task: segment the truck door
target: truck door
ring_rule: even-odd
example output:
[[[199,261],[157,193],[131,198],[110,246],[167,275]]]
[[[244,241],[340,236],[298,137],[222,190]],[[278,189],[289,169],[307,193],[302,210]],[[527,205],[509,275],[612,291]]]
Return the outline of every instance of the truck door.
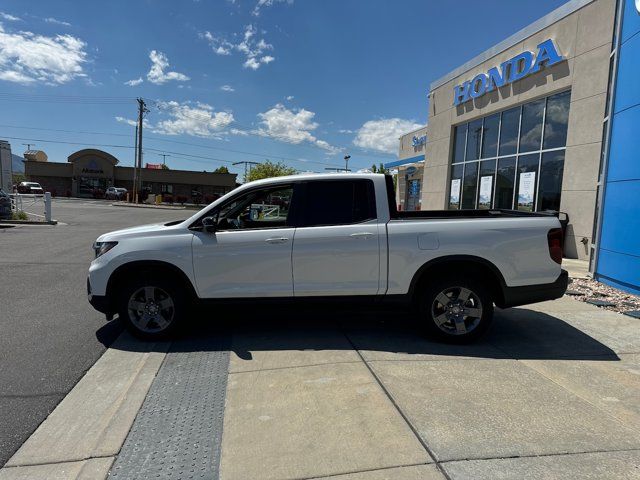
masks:
[[[331,179],[305,182],[302,186],[303,207],[301,207],[294,239],[292,259],[293,265],[294,297],[321,296],[376,295],[379,290],[380,264],[380,246],[373,181],[366,179]]]
[[[199,295],[203,298],[282,297],[291,297],[293,293],[291,258],[293,237],[295,228],[291,225],[294,185],[274,185],[260,189],[253,189],[230,199],[210,214],[218,221],[216,233],[195,232],[192,245],[194,272]]]

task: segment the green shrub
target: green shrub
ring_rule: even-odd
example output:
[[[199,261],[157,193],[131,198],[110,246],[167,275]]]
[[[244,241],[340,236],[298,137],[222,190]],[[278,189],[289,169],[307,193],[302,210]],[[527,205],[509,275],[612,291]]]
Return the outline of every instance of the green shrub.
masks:
[[[12,219],[15,220],[28,220],[28,216],[27,213],[21,210],[19,210],[17,211],[12,213]]]

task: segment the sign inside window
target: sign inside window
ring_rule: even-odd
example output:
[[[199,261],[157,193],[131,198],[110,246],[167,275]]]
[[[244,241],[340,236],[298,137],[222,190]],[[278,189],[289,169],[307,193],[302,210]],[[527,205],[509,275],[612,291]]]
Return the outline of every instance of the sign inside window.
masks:
[[[480,180],[480,185],[478,205],[478,209],[490,209],[492,201],[492,194],[493,176],[482,176]]]
[[[457,208],[460,201],[460,195],[461,179],[451,179],[450,202],[450,206]]]
[[[533,212],[533,203],[535,187],[536,172],[525,172],[520,174],[518,187],[517,210]]]

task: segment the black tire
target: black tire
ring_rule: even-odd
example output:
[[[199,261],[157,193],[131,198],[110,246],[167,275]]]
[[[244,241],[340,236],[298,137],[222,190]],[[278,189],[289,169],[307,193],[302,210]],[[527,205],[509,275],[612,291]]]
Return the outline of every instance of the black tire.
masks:
[[[417,323],[427,336],[450,343],[470,343],[486,333],[493,319],[493,302],[491,293],[482,280],[474,276],[462,274],[458,276],[449,276],[422,283],[416,292],[419,318]],[[443,293],[449,301],[445,304]]]
[[[147,340],[167,339],[173,335],[183,322],[187,312],[188,303],[184,290],[174,282],[164,279],[161,275],[143,274],[128,281],[119,289],[116,304],[119,317],[129,331],[139,338]],[[136,303],[142,310],[136,310],[131,307]]]

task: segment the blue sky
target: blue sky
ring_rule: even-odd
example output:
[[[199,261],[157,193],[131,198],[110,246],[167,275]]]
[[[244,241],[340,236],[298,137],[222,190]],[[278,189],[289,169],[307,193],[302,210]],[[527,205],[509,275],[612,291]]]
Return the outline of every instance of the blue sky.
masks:
[[[350,166],[356,169],[395,159],[398,135],[427,121],[427,92],[430,83],[565,2],[561,0],[487,0],[483,2],[406,0],[125,0],[104,2],[68,0],[3,0],[0,9],[0,138],[9,138],[14,153],[21,154],[27,141],[46,151],[51,161],[64,161],[71,152],[92,144],[115,155],[125,165],[133,164],[133,128],[130,124],[136,116],[136,97],[144,97],[150,108],[145,127],[145,162],[160,163],[160,152],[168,152],[167,163],[171,168],[210,171],[223,164],[237,172],[241,171],[229,164],[240,161],[280,160],[302,171],[323,171],[325,167],[342,167],[344,154],[352,155]]]

